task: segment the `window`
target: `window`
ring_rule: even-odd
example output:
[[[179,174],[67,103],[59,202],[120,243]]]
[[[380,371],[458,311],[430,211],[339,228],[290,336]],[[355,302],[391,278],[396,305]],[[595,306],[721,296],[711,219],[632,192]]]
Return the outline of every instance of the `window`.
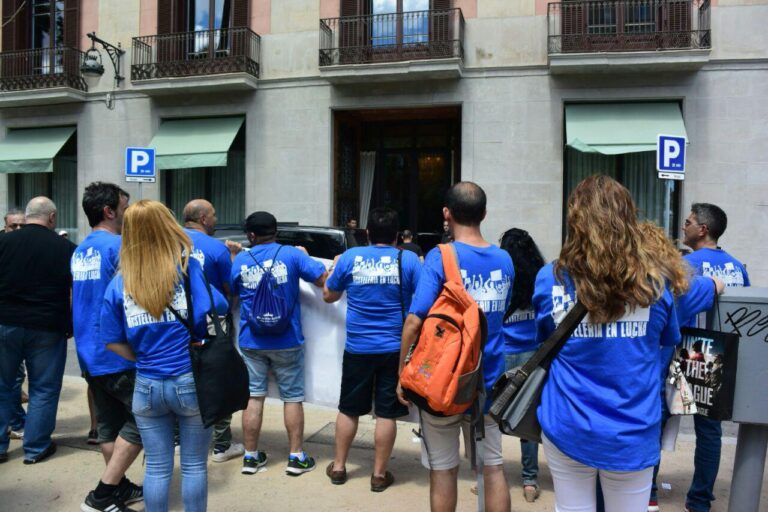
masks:
[[[207,58],[212,52],[217,56],[225,56],[229,47],[229,33],[220,29],[226,29],[231,26],[232,16],[231,0],[188,0],[186,28],[187,32],[196,32],[191,42],[190,52],[192,57],[198,57]]]
[[[401,44],[405,45],[429,41],[429,13],[424,11],[428,11],[430,7],[430,0],[372,0],[372,14],[381,15],[374,18],[371,38],[372,46],[383,46]]]

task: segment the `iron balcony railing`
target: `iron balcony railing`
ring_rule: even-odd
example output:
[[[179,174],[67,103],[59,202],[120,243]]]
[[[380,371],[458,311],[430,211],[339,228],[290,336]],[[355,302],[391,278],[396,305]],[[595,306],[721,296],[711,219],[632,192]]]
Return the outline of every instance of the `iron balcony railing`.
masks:
[[[137,37],[133,38],[131,77],[132,81],[136,81],[160,78],[200,76],[242,72],[259,78],[260,36],[245,27],[219,29]]]
[[[711,49],[710,14],[710,0],[565,0],[548,4],[548,54],[603,52],[620,52],[695,49]]]
[[[324,19],[320,19],[320,39],[319,62],[320,67],[344,64],[359,64],[453,58],[463,59],[464,27],[464,19],[460,8],[452,9],[420,11],[384,14],[353,16]]]
[[[84,56],[84,52],[68,47],[53,47],[24,50],[9,51],[0,53],[0,91],[18,91],[66,87],[82,91],[87,91],[87,85],[80,71]]]

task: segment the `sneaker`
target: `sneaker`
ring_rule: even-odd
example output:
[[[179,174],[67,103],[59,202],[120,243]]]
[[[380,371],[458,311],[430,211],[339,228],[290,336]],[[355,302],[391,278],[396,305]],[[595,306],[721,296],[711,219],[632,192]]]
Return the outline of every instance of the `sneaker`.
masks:
[[[86,443],[90,445],[98,445],[98,434],[97,430],[94,429],[89,431],[87,437]]]
[[[243,466],[241,472],[243,474],[255,474],[258,470],[260,468],[266,465],[267,460],[267,456],[265,452],[259,450],[257,458],[246,455],[243,459]]]
[[[537,485],[524,485],[523,491],[525,502],[531,503],[535,502],[538,497],[540,493],[539,489]]]
[[[129,508],[115,495],[110,496],[100,500],[95,498],[94,492],[92,490],[81,505],[79,509],[83,512],[137,512],[134,510]]]
[[[22,429],[15,430],[11,429],[9,432],[9,435],[10,439],[21,440],[23,440],[24,430]]]
[[[25,458],[22,462],[27,465],[35,464],[43,461],[52,455],[56,452],[56,444],[52,441],[49,445],[43,452],[32,458]]]
[[[300,476],[300,475],[314,470],[316,466],[315,462],[313,458],[304,453],[305,457],[303,461],[294,456],[289,456],[288,464],[286,468],[286,474],[290,476]]]
[[[647,509],[647,512],[660,512],[660,508],[659,508],[657,500],[653,499],[652,498],[649,502]]]
[[[229,447],[225,450],[214,448],[213,454],[212,458],[213,462],[222,463],[234,458],[240,457],[244,455],[245,451],[243,444],[237,443],[231,443]]]
[[[115,494],[119,501],[127,505],[144,500],[143,499],[143,487],[135,484],[126,478],[124,478],[119,485]]]
[[[7,453],[0,453],[0,463],[4,463],[8,461],[9,459],[9,457]]]

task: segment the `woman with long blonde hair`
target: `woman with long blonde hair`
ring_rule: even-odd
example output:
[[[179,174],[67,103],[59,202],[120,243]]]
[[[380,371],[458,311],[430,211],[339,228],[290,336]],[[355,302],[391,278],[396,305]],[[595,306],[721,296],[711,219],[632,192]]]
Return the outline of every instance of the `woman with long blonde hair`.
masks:
[[[590,312],[553,361],[538,412],[543,434],[543,446],[553,478],[557,510],[596,510],[595,485],[599,474],[607,512],[645,512],[650,494],[653,466],[659,462],[661,409],[660,380],[660,345],[677,345],[680,337],[672,296],[667,289],[665,271],[658,259],[645,245],[637,220],[637,210],[628,190],[608,176],[592,176],[581,182],[568,199],[567,237],[558,259],[538,273],[533,300],[539,341],[547,338],[577,300]]]
[[[185,512],[205,511],[207,506],[207,454],[212,432],[204,427],[200,415],[189,353],[190,343],[198,343],[206,337],[206,313],[211,309],[209,290],[199,263],[191,257],[191,242],[166,206],[156,201],[142,200],[126,209],[123,223],[119,273],[114,277],[106,292],[101,318],[101,335],[109,349],[128,359],[136,361],[136,380],[133,398],[133,410],[146,453],[146,471],[144,483],[144,497],[147,512],[163,512],[168,510],[168,496],[174,461],[174,424],[178,421],[180,432],[182,495]],[[223,314],[227,308],[226,300],[213,288],[215,309]],[[192,298],[191,316],[187,296]]]

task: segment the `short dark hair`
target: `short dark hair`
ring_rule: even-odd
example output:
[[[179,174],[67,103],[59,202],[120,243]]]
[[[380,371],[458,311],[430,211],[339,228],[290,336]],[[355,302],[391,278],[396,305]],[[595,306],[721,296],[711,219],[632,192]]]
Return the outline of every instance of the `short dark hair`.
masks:
[[[725,231],[727,227],[727,215],[721,208],[713,204],[707,203],[694,203],[691,207],[691,211],[694,215],[698,224],[702,224],[707,226],[709,235],[716,242]]]
[[[468,226],[479,226],[485,216],[487,199],[485,193],[481,187],[475,183],[471,182],[459,182],[451,187],[446,194],[445,203],[453,218],[458,224]]]
[[[404,229],[401,235],[403,239],[409,238],[407,239],[412,239],[415,237],[414,236],[413,232],[407,229],[405,231]]]
[[[18,208],[14,207],[10,208],[9,208],[4,217],[4,221],[7,221],[8,216],[13,215],[25,215],[24,211]]]
[[[391,244],[396,240],[399,229],[399,217],[397,212],[391,208],[381,207],[370,211],[367,224],[367,228],[369,235],[370,243],[375,244]]]
[[[104,214],[103,209],[107,206],[116,211],[122,197],[130,198],[130,194],[113,183],[97,182],[93,182],[86,187],[82,199],[82,207],[88,219],[89,224],[92,228],[96,226],[104,220]]]

